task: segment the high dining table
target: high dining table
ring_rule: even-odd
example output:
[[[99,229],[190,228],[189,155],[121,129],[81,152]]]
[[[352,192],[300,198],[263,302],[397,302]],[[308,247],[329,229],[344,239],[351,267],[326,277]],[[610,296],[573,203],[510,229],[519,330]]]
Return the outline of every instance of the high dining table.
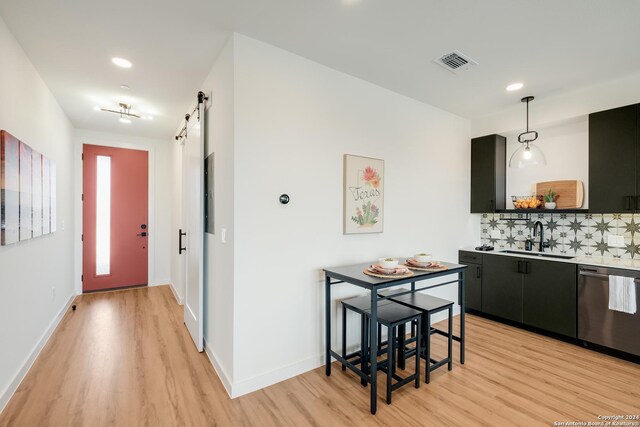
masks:
[[[452,263],[441,263],[448,269],[440,271],[422,271],[412,270],[414,274],[408,277],[400,278],[379,278],[367,275],[363,271],[372,264],[365,263],[338,267],[325,268],[325,335],[326,375],[331,376],[331,360],[332,356],[371,385],[370,390],[371,395],[370,406],[371,413],[375,414],[377,410],[377,351],[370,351],[370,374],[364,372],[346,358],[331,349],[331,286],[340,283],[345,283],[357,286],[371,291],[371,304],[369,336],[369,344],[373,350],[378,347],[377,338],[377,311],[378,301],[428,289],[454,284],[458,285],[458,303],[460,307],[460,335],[454,335],[453,339],[460,343],[460,362],[464,365],[465,357],[465,305],[464,278],[466,266]],[[416,282],[451,275],[457,275],[456,279],[429,283],[417,289]],[[379,290],[411,283],[411,289],[398,288],[397,293],[385,293],[385,295],[379,295]]]

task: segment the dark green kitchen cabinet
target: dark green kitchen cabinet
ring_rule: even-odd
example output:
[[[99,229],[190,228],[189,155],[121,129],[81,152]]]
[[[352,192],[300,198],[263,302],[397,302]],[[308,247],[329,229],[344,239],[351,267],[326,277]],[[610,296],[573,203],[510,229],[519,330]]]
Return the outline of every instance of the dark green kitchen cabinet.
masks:
[[[480,311],[482,310],[482,259],[483,255],[477,252],[465,251],[459,251],[459,263],[468,266],[465,273],[465,281],[464,285],[465,293],[465,308]]]
[[[523,306],[522,302],[523,296],[523,275],[521,272],[522,264],[522,260],[516,257],[500,255],[488,255],[483,255],[482,288],[482,312],[521,323],[523,318]]]
[[[506,187],[506,138],[495,134],[471,139],[471,213],[481,213],[494,212],[499,209],[505,209]]]
[[[618,213],[640,211],[640,130],[639,126],[640,114],[640,104],[637,104],[589,114],[589,211],[596,213]]]
[[[576,317],[577,301],[577,268],[575,264],[529,258],[522,258],[500,255],[484,255],[483,260],[482,295],[482,312],[555,333],[575,338],[577,331]]]
[[[577,264],[540,260],[522,259],[525,264],[523,268],[523,323],[537,328],[575,338],[577,334],[576,312],[577,302]]]

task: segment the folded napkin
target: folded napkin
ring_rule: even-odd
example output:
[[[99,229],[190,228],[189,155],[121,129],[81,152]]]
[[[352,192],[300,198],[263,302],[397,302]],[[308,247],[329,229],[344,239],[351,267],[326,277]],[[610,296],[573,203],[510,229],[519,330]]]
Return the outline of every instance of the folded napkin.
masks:
[[[609,275],[609,294],[608,309],[630,314],[635,314],[637,310],[636,303],[636,290],[634,278],[621,276]]]
[[[376,264],[375,264],[371,267],[377,272],[383,274],[403,274],[408,272],[407,268],[403,266],[398,266],[394,268],[388,269]]]

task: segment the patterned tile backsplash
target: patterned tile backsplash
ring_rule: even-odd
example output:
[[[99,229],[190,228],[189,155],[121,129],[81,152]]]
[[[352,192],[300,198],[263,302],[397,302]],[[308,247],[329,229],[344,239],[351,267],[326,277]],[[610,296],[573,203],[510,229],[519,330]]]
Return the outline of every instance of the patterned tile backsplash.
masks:
[[[556,253],[580,256],[593,256],[628,259],[640,259],[640,214],[564,214],[560,213],[530,214],[530,220],[526,220],[526,215],[520,214],[497,214],[490,213],[481,215],[481,237],[482,243],[490,244],[499,249],[524,249],[525,241],[529,236],[533,236],[533,224],[539,220],[543,223],[545,241],[549,242],[550,247],[546,251]],[[617,235],[624,236],[624,247],[612,247],[608,245],[608,235]],[[497,239],[491,237],[491,230],[499,230],[501,238]],[[536,251],[538,240],[532,237]]]

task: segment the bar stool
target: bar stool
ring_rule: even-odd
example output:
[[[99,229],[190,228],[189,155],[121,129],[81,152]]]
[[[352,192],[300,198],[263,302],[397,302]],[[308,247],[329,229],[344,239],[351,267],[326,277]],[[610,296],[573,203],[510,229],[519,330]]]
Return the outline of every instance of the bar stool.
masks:
[[[422,312],[423,314],[421,321],[424,346],[422,357],[426,360],[426,383],[430,383],[430,373],[434,370],[446,364],[448,365],[448,370],[452,371],[452,342],[453,338],[452,321],[452,312],[453,302],[429,295],[417,292],[413,292],[408,294],[396,297],[390,296],[391,300]],[[448,353],[447,357],[439,360],[432,359],[430,353],[431,349],[430,336],[435,333],[446,336],[448,340]],[[446,332],[431,327],[431,316],[446,310],[448,311],[448,331]],[[393,291],[388,291],[383,294],[391,295]],[[420,330],[417,335],[420,336]]]
[[[387,375],[386,401],[389,405],[392,400],[392,392],[414,380],[415,387],[419,389],[420,375],[420,357],[416,356],[421,354],[420,340],[416,340],[415,373],[403,378],[396,374],[396,353],[404,352],[404,347],[398,347],[398,327],[414,321],[418,324],[418,336],[420,336],[421,328],[420,320],[423,315],[420,311],[389,300],[378,301],[377,313],[378,327],[378,341],[380,342],[381,331],[379,325],[387,326],[386,359],[378,363],[378,369],[383,370]],[[369,359],[371,351],[376,351],[376,355],[385,354],[379,346],[378,350],[369,349],[369,339],[368,334],[370,322],[370,296],[364,296],[342,301],[343,315],[342,355],[346,360],[349,355],[346,354],[346,309],[351,310],[361,315],[361,350],[352,356],[359,355],[361,368],[364,373],[370,373]],[[367,385],[366,380],[361,380],[363,385]],[[396,384],[392,383],[395,378]]]

